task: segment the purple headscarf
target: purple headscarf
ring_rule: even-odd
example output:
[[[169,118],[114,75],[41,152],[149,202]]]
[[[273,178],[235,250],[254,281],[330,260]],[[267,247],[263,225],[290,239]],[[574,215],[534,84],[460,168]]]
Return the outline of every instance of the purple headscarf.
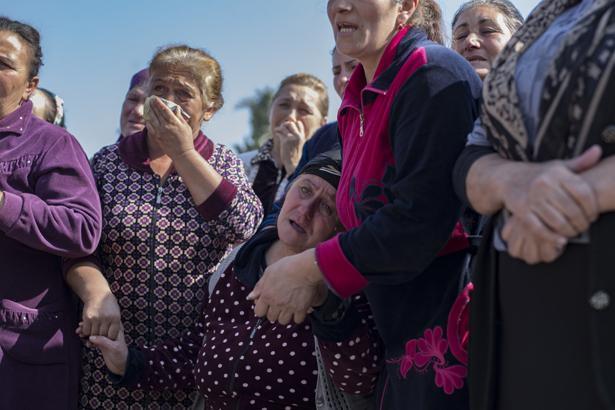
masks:
[[[149,78],[149,69],[146,68],[139,71],[133,75],[130,82],[129,91],[135,87],[136,86],[143,85]]]

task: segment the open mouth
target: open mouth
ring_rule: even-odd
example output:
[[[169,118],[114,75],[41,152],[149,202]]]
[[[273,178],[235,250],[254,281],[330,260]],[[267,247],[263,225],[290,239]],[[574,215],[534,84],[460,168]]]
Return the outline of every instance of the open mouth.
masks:
[[[296,231],[301,234],[306,234],[306,233],[305,229],[294,221],[293,220],[289,220],[289,223],[292,228]]]
[[[357,26],[349,23],[338,23],[337,26],[339,33],[343,34],[347,34],[352,33],[357,30]]]

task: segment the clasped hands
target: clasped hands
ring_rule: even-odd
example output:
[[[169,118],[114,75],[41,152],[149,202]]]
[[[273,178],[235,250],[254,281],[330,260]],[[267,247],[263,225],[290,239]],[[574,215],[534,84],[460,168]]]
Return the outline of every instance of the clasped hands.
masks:
[[[328,293],[328,289],[325,283],[321,272],[315,262],[315,253],[312,248],[296,255],[285,257],[267,267],[262,277],[248,296],[248,300],[255,301],[255,315],[259,317],[265,317],[272,322],[278,322],[283,325],[289,324],[291,320],[298,324],[303,322],[313,308],[322,305],[325,301]]]
[[[505,209],[511,213],[501,232],[502,238],[506,242],[509,254],[530,264],[554,261],[562,254],[569,240],[585,232],[598,217],[600,213],[597,196],[590,180],[584,177],[584,173],[599,163],[602,153],[600,146],[593,146],[579,156],[565,161],[551,161],[540,164],[524,164],[524,168],[514,177],[514,183],[504,188],[503,200]]]

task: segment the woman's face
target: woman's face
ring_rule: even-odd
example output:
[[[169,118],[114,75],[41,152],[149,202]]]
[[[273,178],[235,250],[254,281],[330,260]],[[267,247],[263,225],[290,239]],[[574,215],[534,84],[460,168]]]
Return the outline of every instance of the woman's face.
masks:
[[[149,94],[167,99],[179,105],[190,117],[187,121],[191,127],[195,135],[199,132],[202,122],[207,121],[213,116],[214,110],[203,102],[201,90],[192,76],[190,71],[182,67],[163,67],[161,68],[155,68],[150,70],[150,85]]]
[[[337,49],[343,54],[356,59],[363,63],[373,64],[373,60],[377,61],[398,25],[402,6],[393,0],[328,0],[327,11],[333,31]]]
[[[31,59],[31,53],[27,45],[18,35],[8,31],[0,31],[0,118],[4,117],[18,108],[22,101],[27,100],[38,84],[38,77],[29,78],[29,74]]]
[[[332,70],[334,87],[338,95],[342,98],[344,91],[352,73],[358,62],[357,60],[339,53],[337,49],[333,52],[332,59]]]
[[[504,15],[496,10],[494,7],[486,6],[478,6],[465,11],[459,17],[453,29],[453,37],[452,48],[469,61],[481,79],[484,79],[489,72],[494,60],[512,36],[512,33],[506,24]]]
[[[143,116],[144,103],[146,98],[146,90],[144,85],[138,85],[129,90],[125,97],[122,107],[120,121],[120,130],[122,136],[128,136],[141,131],[145,128],[145,124]]]
[[[311,174],[301,174],[293,183],[285,197],[284,202],[277,221],[278,232],[280,240],[290,248],[299,252],[306,250],[331,237],[334,233],[338,222],[335,201],[336,189],[322,178]]]
[[[301,122],[305,131],[305,138],[311,137],[316,130],[326,123],[326,119],[320,112],[319,108],[320,94],[310,87],[292,84],[284,86],[280,91],[272,104],[270,112],[270,127],[272,134],[277,127],[286,122]]]

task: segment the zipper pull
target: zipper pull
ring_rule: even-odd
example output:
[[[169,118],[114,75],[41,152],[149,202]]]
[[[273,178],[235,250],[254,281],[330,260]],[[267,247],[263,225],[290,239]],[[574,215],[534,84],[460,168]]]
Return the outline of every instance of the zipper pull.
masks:
[[[253,328],[250,334],[249,338],[252,339],[254,338],[256,332],[262,321],[262,318],[259,318]]]
[[[363,112],[360,112],[360,131],[359,133],[360,137],[363,137],[364,133],[364,121]]]
[[[156,203],[157,205],[161,203],[161,197],[163,190],[162,186],[159,186],[157,190],[156,201]]]

